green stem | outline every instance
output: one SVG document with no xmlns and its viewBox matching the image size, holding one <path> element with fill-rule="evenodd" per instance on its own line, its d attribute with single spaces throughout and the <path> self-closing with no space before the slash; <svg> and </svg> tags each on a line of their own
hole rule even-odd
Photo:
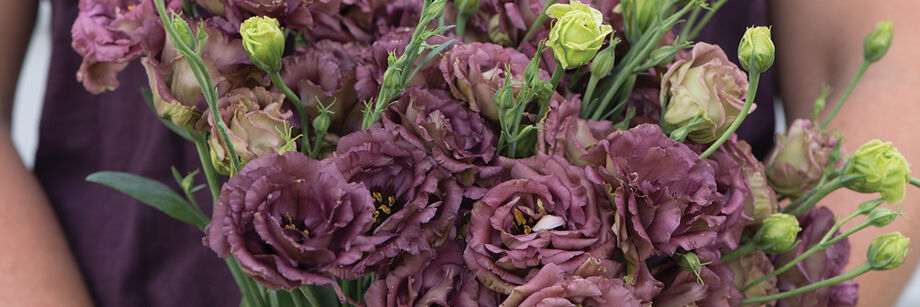
<svg viewBox="0 0 920 307">
<path fill-rule="evenodd" d="M 565 71 L 565 70 L 559 60 L 555 60 L 556 65 L 553 73 L 551 79 L 551 88 L 555 91 Z"/>
<path fill-rule="evenodd" d="M 911 177 L 909 181 L 910 184 L 915 186 L 916 187 L 920 188 L 920 179 L 913 177 Z"/>
<path fill-rule="evenodd" d="M 306 307 L 307 303 L 306 299 L 301 293 L 295 292 L 291 291 L 293 292 L 289 292 L 290 297 L 295 306 L 296 307 Z M 309 305 L 312 306 L 314 305 Z"/>
<path fill-rule="evenodd" d="M 545 22 L 547 18 L 546 12 L 549 7 L 557 2 L 557 0 L 547 0 L 540 14 L 533 24 L 529 28 L 525 35 L 521 41 L 522 42 L 527 41 L 537 28 Z"/>
<path fill-rule="evenodd" d="M 872 63 L 864 59 L 857 72 L 852 79 L 846 90 L 837 102 L 831 112 L 830 112 L 822 123 L 820 127 L 822 130 L 827 127 L 849 97 L 861 78 L 871 64 Z"/>
<path fill-rule="evenodd" d="M 747 97 L 745 103 L 737 117 L 723 134 L 704 152 L 700 156 L 701 159 L 705 159 L 719 148 L 724 142 L 728 140 L 731 136 L 740 126 L 748 114 L 754 102 L 758 87 L 760 75 L 760 72 L 754 70 L 749 73 L 749 84 Z"/>
<path fill-rule="evenodd" d="M 247 281 L 248 277 L 241 272 L 238 261 L 232 255 L 224 259 L 237 285 L 241 292 L 243 297 L 242 299 L 247 302 L 248 305 L 252 307 L 259 307 L 263 306 L 263 301 L 259 300 L 256 300 L 255 291 L 249 281 Z"/>
<path fill-rule="evenodd" d="M 587 117 L 589 108 L 594 91 L 597 84 L 600 78 L 601 77 L 591 74 L 586 90 L 584 97 L 582 101 L 581 112 L 582 117 Z"/>
<path fill-rule="evenodd" d="M 193 138 L 208 185 L 212 197 L 212 201 L 215 205 L 219 197 L 220 191 L 217 175 L 211 160 L 208 146 L 203 136 L 193 136 Z"/>
<path fill-rule="evenodd" d="M 701 6 L 694 8 L 687 20 L 682 27 L 678 38 L 682 41 L 686 41 L 689 39 L 685 38 L 689 35 L 690 30 L 694 27 L 699 16 L 699 15 L 703 8 Z"/>
<path fill-rule="evenodd" d="M 310 155 L 311 157 L 316 158 L 315 154 L 311 149 L 309 134 L 309 124 L 308 115 L 305 110 L 302 102 L 298 96 L 284 83 L 280 76 L 280 72 L 270 72 L 268 73 L 273 84 L 278 89 L 291 101 L 298 114 L 302 128 L 302 143 L 301 152 Z M 317 139 L 317 143 L 321 142 L 321 140 Z"/>
<path fill-rule="evenodd" d="M 756 246 L 753 241 L 749 241 L 738 248 L 727 253 L 721 257 L 721 261 L 724 263 L 730 262 L 735 260 L 757 250 Z"/>
<path fill-rule="evenodd" d="M 722 6 L 728 1 L 726 0 L 719 0 L 714 3 L 710 10 L 703 17 L 698 24 L 695 24 L 693 29 L 686 37 L 683 41 L 688 41 L 693 39 L 698 36 L 701 31 L 717 11 Z"/>
<path fill-rule="evenodd" d="M 779 293 L 773 295 L 751 298 L 743 300 L 742 304 L 749 304 L 758 303 L 782 299 L 796 295 L 816 290 L 825 287 L 837 284 L 857 277 L 871 270 L 871 268 L 868 263 L 864 263 L 853 270 L 837 276 L 815 283 L 802 287 Z"/>
<path fill-rule="evenodd" d="M 319 307 L 321 306 L 319 302 L 313 293 L 308 287 L 309 286 L 302 286 L 298 289 L 303 296 L 309 302 L 310 306 L 315 307 Z"/>
<path fill-rule="evenodd" d="M 832 192 L 844 186 L 842 176 L 841 176 L 834 179 L 818 188 L 814 195 L 813 195 L 805 202 L 793 210 L 790 214 L 795 216 L 799 216 L 804 213 L 815 205 L 819 201 Z"/>
<path fill-rule="evenodd" d="M 471 17 L 464 14 L 457 14 L 455 33 L 462 40 L 463 36 L 464 36 L 468 18 Z"/>
</svg>

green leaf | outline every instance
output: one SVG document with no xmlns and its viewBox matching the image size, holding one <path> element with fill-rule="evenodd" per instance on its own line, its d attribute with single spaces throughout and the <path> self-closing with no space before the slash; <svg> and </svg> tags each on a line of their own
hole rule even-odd
<svg viewBox="0 0 920 307">
<path fill-rule="evenodd" d="M 176 219 L 203 228 L 208 222 L 197 216 L 192 210 L 186 200 L 167 186 L 154 180 L 131 174 L 119 172 L 104 171 L 89 175 L 85 180 L 107 186 L 132 197 L 159 210 Z"/>
</svg>

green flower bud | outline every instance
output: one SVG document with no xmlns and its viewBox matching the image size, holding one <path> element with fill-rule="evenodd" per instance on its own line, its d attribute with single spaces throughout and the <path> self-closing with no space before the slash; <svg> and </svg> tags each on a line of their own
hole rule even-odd
<svg viewBox="0 0 920 307">
<path fill-rule="evenodd" d="M 753 238 L 758 249 L 768 253 L 778 254 L 786 252 L 793 248 L 796 242 L 797 235 L 801 230 L 797 218 L 793 215 L 782 213 L 776 213 L 762 221 L 762 225 Z"/>
<path fill-rule="evenodd" d="M 654 66 L 663 66 L 673 61 L 674 57 L 680 50 L 684 49 L 684 46 L 667 45 L 654 50 L 649 57 L 649 62 Z"/>
<path fill-rule="evenodd" d="M 513 107 L 514 100 L 513 95 L 514 95 L 512 86 L 507 85 L 502 87 L 497 90 L 494 96 L 494 101 L 499 108 L 500 109 L 505 109 Z"/>
<path fill-rule="evenodd" d="M 684 254 L 676 254 L 677 261 L 679 266 L 683 269 L 694 274 L 696 276 L 699 283 L 703 283 L 700 273 L 702 267 L 711 263 L 708 262 L 703 264 L 695 253 L 689 252 Z"/>
<path fill-rule="evenodd" d="M 888 50 L 891 44 L 893 36 L 893 23 L 890 21 L 883 21 L 878 23 L 875 27 L 865 38 L 863 44 L 864 54 L 864 58 L 866 61 L 873 62 L 877 61 L 882 57 L 883 57 Z"/>
<path fill-rule="evenodd" d="M 738 56 L 744 68 L 749 72 L 756 71 L 761 73 L 770 68 L 773 64 L 775 56 L 775 47 L 771 38 L 771 30 L 767 27 L 759 26 L 748 28 L 744 34 L 738 48 Z"/>
<path fill-rule="evenodd" d="M 603 13 L 578 0 L 574 0 L 569 4 L 554 4 L 545 11 L 547 16 L 557 19 L 550 31 L 546 45 L 552 49 L 554 56 L 565 69 L 570 69 L 582 66 L 591 61 L 602 46 L 606 37 L 613 31 L 610 25 L 603 24 Z"/>
<path fill-rule="evenodd" d="M 501 20 L 499 15 L 494 15 L 489 19 L 488 28 L 488 35 L 490 40 L 495 43 L 504 46 L 508 46 L 512 45 L 512 40 L 508 32 L 501 29 Z"/>
<path fill-rule="evenodd" d="M 869 221 L 873 226 L 878 227 L 883 227 L 893 222 L 898 215 L 900 215 L 899 213 L 885 208 L 874 208 L 869 214 Z"/>
<path fill-rule="evenodd" d="M 254 16 L 247 19 L 240 26 L 240 31 L 243 46 L 253 63 L 261 69 L 270 73 L 275 73 L 280 71 L 282 65 L 281 60 L 284 52 L 285 42 L 285 38 L 278 23 L 277 19 L 269 17 Z"/>
<path fill-rule="evenodd" d="M 908 162 L 890 142 L 883 142 L 876 139 L 861 146 L 854 154 L 844 171 L 844 183 L 847 188 L 862 193 L 870 193 L 879 192 L 886 202 L 893 204 L 903 200 L 906 186 L 910 179 L 910 171 Z"/>
<path fill-rule="evenodd" d="M 315 132 L 317 135 L 324 134 L 328 129 L 331 123 L 329 116 L 325 113 L 322 113 L 314 119 L 312 124 Z"/>
<path fill-rule="evenodd" d="M 196 48 L 195 36 L 192 31 L 187 22 L 178 14 L 172 14 L 172 23 L 177 33 L 177 37 L 176 39 L 189 48 L 192 49 Z"/>
<path fill-rule="evenodd" d="M 609 46 L 604 49 L 600 51 L 591 63 L 590 71 L 592 75 L 598 78 L 604 77 L 611 72 L 614 66 L 615 62 L 615 48 L 616 44 L 612 42 Z"/>
<path fill-rule="evenodd" d="M 867 254 L 867 263 L 875 270 L 889 270 L 899 267 L 905 260 L 909 252 L 909 245 L 910 239 L 905 237 L 899 232 L 894 232 L 881 235 L 874 240 L 869 246 Z"/>
<path fill-rule="evenodd" d="M 390 65 L 390 67 L 385 70 L 382 81 L 381 86 L 384 88 L 395 91 L 399 87 L 400 83 L 400 76 L 397 69 L 396 70 L 394 65 Z"/>
<path fill-rule="evenodd" d="M 454 0 L 454 5 L 458 11 L 458 15 L 470 16 L 476 13 L 479 9 L 481 1 L 479 0 Z"/>
<path fill-rule="evenodd" d="M 440 18 L 443 13 L 444 9 L 446 5 L 446 0 L 436 0 L 429 4 L 426 13 L 428 20 L 432 20 Z"/>
</svg>

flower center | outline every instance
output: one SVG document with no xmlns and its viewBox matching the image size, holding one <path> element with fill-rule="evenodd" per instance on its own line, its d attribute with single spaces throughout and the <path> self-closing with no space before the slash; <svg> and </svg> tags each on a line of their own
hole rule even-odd
<svg viewBox="0 0 920 307">
<path fill-rule="evenodd" d="M 307 235 L 309 235 L 309 231 L 307 230 L 305 226 L 301 229 L 295 224 L 292 216 L 290 212 L 286 212 L 285 214 L 283 227 L 286 229 L 289 229 L 302 232 Z"/>
<path fill-rule="evenodd" d="M 532 227 L 535 222 L 529 215 L 525 217 L 522 211 L 515 207 L 513 210 L 514 225 L 518 231 L 522 234 L 531 234 L 533 231 Z"/>
<path fill-rule="evenodd" d="M 385 194 L 380 192 L 372 192 L 371 195 L 376 209 L 373 215 L 374 227 L 378 226 L 383 221 L 387 219 L 391 214 L 397 210 L 396 205 L 396 200 L 394 196 Z"/>
</svg>

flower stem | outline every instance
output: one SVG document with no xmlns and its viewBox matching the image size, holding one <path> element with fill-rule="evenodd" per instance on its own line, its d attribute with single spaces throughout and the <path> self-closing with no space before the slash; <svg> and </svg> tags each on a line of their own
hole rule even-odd
<svg viewBox="0 0 920 307">
<path fill-rule="evenodd" d="M 301 152 L 307 154 L 316 159 L 315 153 L 310 145 L 309 130 L 309 123 L 308 116 L 305 110 L 302 102 L 299 98 L 282 80 L 279 72 L 268 72 L 270 78 L 274 86 L 282 92 L 292 103 L 298 114 L 302 128 L 302 143 Z M 317 143 L 321 142 L 321 140 L 317 139 Z"/>
<path fill-rule="evenodd" d="M 795 216 L 799 216 L 804 213 L 815 205 L 819 201 L 832 192 L 844 186 L 844 183 L 842 177 L 837 177 L 817 189 L 814 195 L 813 195 L 806 201 L 802 204 L 795 208 L 790 214 Z"/>
<path fill-rule="evenodd" d="M 298 289 L 303 296 L 309 302 L 310 306 L 316 307 L 320 307 L 321 306 L 319 302 L 313 293 L 309 288 L 309 286 L 302 286 Z"/>
<path fill-rule="evenodd" d="M 915 186 L 916 187 L 920 188 L 920 179 L 913 177 L 911 177 L 909 181 L 910 184 Z"/>
<path fill-rule="evenodd" d="M 555 60 L 556 65 L 553 73 L 551 79 L 551 87 L 555 92 L 555 90 L 558 86 L 558 85 L 561 80 L 563 74 L 564 74 L 565 70 L 562 66 L 562 65 L 558 59 Z"/>
<path fill-rule="evenodd" d="M 588 112 L 592 97 L 596 86 L 600 78 L 601 77 L 591 74 L 582 103 L 581 110 L 581 114 L 583 118 L 588 116 Z"/>
<path fill-rule="evenodd" d="M 745 103 L 737 117 L 735 119 L 725 132 L 704 152 L 700 156 L 701 159 L 705 159 L 719 148 L 724 142 L 728 140 L 733 133 L 738 129 L 748 114 L 754 102 L 758 87 L 760 75 L 760 72 L 753 70 L 749 72 L 749 86 Z"/>
<path fill-rule="evenodd" d="M 468 18 L 471 17 L 464 14 L 458 14 L 456 19 L 456 23 L 455 34 L 462 39 L 465 33 Z"/>
<path fill-rule="evenodd" d="M 210 159 L 209 148 L 204 138 L 204 135 L 194 135 L 192 138 L 197 150 L 203 171 L 205 175 L 212 198 L 212 201 L 215 205 L 219 197 L 220 190 L 216 172 Z"/>
<path fill-rule="evenodd" d="M 234 256 L 230 256 L 224 259 L 237 285 L 241 292 L 243 297 L 242 299 L 251 307 L 260 307 L 264 305 L 264 301 L 257 299 L 255 291 L 256 291 L 246 275 L 243 274 L 237 261 Z"/>
<path fill-rule="evenodd" d="M 864 59 L 858 70 L 852 79 L 845 92 L 837 102 L 832 110 L 821 124 L 820 128 L 823 129 L 827 127 L 842 107 L 851 94 L 857 84 L 872 62 L 865 60 Z"/>
<path fill-rule="evenodd" d="M 713 4 L 711 8 L 698 23 L 694 25 L 693 29 L 686 36 L 686 38 L 682 38 L 682 40 L 687 41 L 691 40 L 697 36 L 698 36 L 701 31 L 717 11 L 722 6 L 728 1 L 726 0 L 719 0 Z"/>
<path fill-rule="evenodd" d="M 773 295 L 751 298 L 743 300 L 742 304 L 750 304 L 771 301 L 785 298 L 819 289 L 825 287 L 837 284 L 857 277 L 871 270 L 871 268 L 868 263 L 864 263 L 853 270 L 837 276 L 815 283 L 802 287 L 779 293 Z"/>
<path fill-rule="evenodd" d="M 721 257 L 721 262 L 726 263 L 735 260 L 757 250 L 756 246 L 753 240 L 746 243 L 738 248 L 727 253 Z"/>
<path fill-rule="evenodd" d="M 540 14 L 535 21 L 529 28 L 525 35 L 521 41 L 522 42 L 527 41 L 530 37 L 540 25 L 544 24 L 547 18 L 546 12 L 549 7 L 557 2 L 557 0 L 547 0 Z"/>
</svg>

